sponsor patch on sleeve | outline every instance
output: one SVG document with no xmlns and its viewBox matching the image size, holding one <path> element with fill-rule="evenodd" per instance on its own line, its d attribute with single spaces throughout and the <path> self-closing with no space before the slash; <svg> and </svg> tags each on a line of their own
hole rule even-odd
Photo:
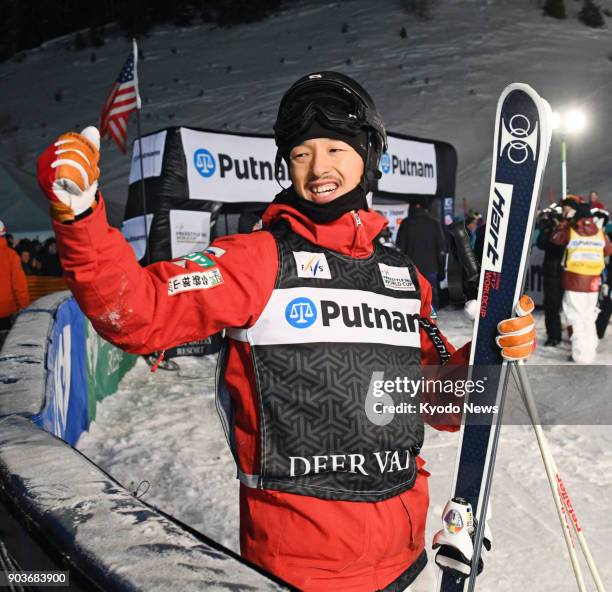
<svg viewBox="0 0 612 592">
<path fill-rule="evenodd" d="M 218 258 L 222 256 L 226 253 L 226 250 L 220 247 L 212 245 L 211 245 L 204 249 L 204 252 L 214 256 Z"/>
<path fill-rule="evenodd" d="M 379 266 L 383 282 L 386 288 L 394 290 L 405 291 L 415 291 L 416 289 L 410 275 L 409 269 L 406 267 L 401 267 L 389 266 L 379 262 Z"/>
<path fill-rule="evenodd" d="M 191 261 L 197 264 L 201 267 L 206 268 L 212 267 L 217 264 L 202 252 L 195 252 L 184 256 L 181 259 L 188 261 Z"/>
<path fill-rule="evenodd" d="M 193 272 L 172 277 L 168 281 L 168 295 L 175 295 L 182 292 L 196 290 L 202 290 L 212 288 L 223 283 L 223 278 L 221 272 L 216 268 L 201 272 Z"/>
<path fill-rule="evenodd" d="M 301 251 L 297 252 L 293 252 L 296 264 L 298 277 L 316 279 L 331 279 L 331 276 L 328 264 L 324 253 L 308 252 Z"/>
</svg>

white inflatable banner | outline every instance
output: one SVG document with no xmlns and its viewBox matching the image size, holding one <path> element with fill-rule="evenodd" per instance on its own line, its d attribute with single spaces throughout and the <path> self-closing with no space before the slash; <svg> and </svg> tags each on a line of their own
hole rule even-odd
<svg viewBox="0 0 612 592">
<path fill-rule="evenodd" d="M 161 173 L 167 131 L 165 130 L 158 133 L 146 136 L 141 139 L 143 152 L 142 166 L 145 179 L 151 177 L 159 177 Z M 140 148 L 140 141 L 136 140 L 133 145 L 133 150 L 129 180 L 129 184 L 139 181 L 141 177 Z"/>
<path fill-rule="evenodd" d="M 226 202 L 270 202 L 281 188 L 274 178 L 274 164 L 276 148 L 273 138 L 234 135 L 181 128 L 181 136 L 186 162 L 190 199 L 207 200 Z M 422 142 L 389 136 L 389 151 L 382 156 L 380 168 L 383 173 L 378 185 L 379 191 L 400 194 L 435 195 L 437 190 L 437 172 L 435 144 L 428 142 Z M 290 185 L 287 167 L 283 161 L 280 179 L 284 186 Z"/>
<path fill-rule="evenodd" d="M 140 260 L 145 255 L 146 243 L 146 237 L 150 232 L 151 224 L 153 220 L 153 214 L 147 214 L 146 219 L 146 225 L 147 227 L 145 235 L 145 221 L 143 216 L 139 216 L 132 218 L 123 221 L 121 231 L 133 250 L 137 259 Z"/>
<path fill-rule="evenodd" d="M 274 177 L 274 163 L 276 155 L 276 146 L 273 139 L 197 131 L 181 127 L 181 134 L 186 163 L 190 199 L 219 201 L 224 202 L 270 202 L 281 189 Z M 287 169 L 284 163 L 279 177 L 285 186 L 289 186 Z"/>
<path fill-rule="evenodd" d="M 408 203 L 399 202 L 395 204 L 385 204 L 373 203 L 372 208 L 386 217 L 389 222 L 389 228 L 392 234 L 392 240 L 395 242 L 397 238 L 398 229 L 403 219 L 408 215 L 409 207 Z"/>
<path fill-rule="evenodd" d="M 437 193 L 437 174 L 435 144 L 431 143 L 408 140 L 389 136 L 388 141 L 389 147 L 387 153 L 383 154 L 380 165 L 382 176 L 378 183 L 378 191 L 394 193 L 433 195 Z"/>
<path fill-rule="evenodd" d="M 184 210 L 170 210 L 171 253 L 173 258 L 177 258 L 202 249 L 208 245 L 210 241 L 211 219 L 211 213 L 198 211 Z"/>
</svg>

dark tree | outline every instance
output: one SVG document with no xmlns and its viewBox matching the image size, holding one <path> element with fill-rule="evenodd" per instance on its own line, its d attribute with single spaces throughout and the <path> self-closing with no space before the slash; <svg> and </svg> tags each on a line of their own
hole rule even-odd
<svg viewBox="0 0 612 592">
<path fill-rule="evenodd" d="M 559 19 L 565 19 L 567 16 L 565 7 L 564 0 L 546 0 L 543 9 L 544 14 L 551 17 Z"/>
<path fill-rule="evenodd" d="M 88 40 L 89 44 L 93 47 L 99 47 L 104 46 L 105 42 L 104 37 L 104 26 L 102 25 L 100 26 L 90 26 L 88 33 Z"/>
<path fill-rule="evenodd" d="M 433 16 L 433 9 L 439 0 L 401 0 L 401 6 L 406 12 L 416 14 L 420 18 L 427 20 L 431 19 Z"/>
<path fill-rule="evenodd" d="M 282 0 L 171 0 L 99 0 L 95 2 L 85 2 L 78 0 L 3 0 L 0 4 L 0 61 L 5 60 L 23 50 L 39 46 L 45 41 L 73 33 L 72 44 L 80 48 L 100 46 L 104 44 L 104 24 L 117 23 L 127 37 L 140 37 L 148 32 L 152 26 L 161 23 L 172 23 L 186 27 L 198 18 L 224 26 L 229 26 L 261 20 L 270 16 L 281 8 Z"/>
<path fill-rule="evenodd" d="M 78 31 L 75 35 L 74 40 L 74 48 L 77 50 L 81 50 L 87 47 L 88 45 L 84 36 L 82 32 Z"/>
<path fill-rule="evenodd" d="M 282 0 L 260 0 L 256 1 L 250 0 L 193 0 L 193 5 L 199 5 L 201 17 L 206 21 L 213 22 L 225 27 L 230 27 L 234 25 L 251 22 L 255 22 L 263 19 L 278 11 L 282 5 Z"/>
<path fill-rule="evenodd" d="M 600 7 L 592 0 L 584 0 L 583 6 L 578 15 L 579 20 L 589 27 L 596 28 L 601 28 L 606 24 Z"/>
</svg>

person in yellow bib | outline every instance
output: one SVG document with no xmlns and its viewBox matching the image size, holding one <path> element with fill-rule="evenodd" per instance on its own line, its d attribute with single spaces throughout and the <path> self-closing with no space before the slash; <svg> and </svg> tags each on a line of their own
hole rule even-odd
<svg viewBox="0 0 612 592">
<path fill-rule="evenodd" d="M 612 254 L 612 244 L 602 230 L 595 224 L 589 204 L 581 203 L 576 205 L 573 216 L 562 221 L 551 237 L 551 243 L 566 246 L 563 264 L 563 310 L 568 322 L 572 327 L 571 343 L 572 347 L 572 360 L 577 363 L 586 364 L 592 363 L 595 359 L 598 340 L 595 323 L 598 312 L 597 304 L 602 272 L 605 266 L 605 257 Z"/>
</svg>

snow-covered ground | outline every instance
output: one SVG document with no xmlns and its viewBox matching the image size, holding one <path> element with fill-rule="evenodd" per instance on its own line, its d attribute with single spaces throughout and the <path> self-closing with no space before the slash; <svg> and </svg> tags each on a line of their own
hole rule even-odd
<svg viewBox="0 0 612 592">
<path fill-rule="evenodd" d="M 162 372 L 153 375 L 142 359 L 122 382 L 120 391 L 99 405 L 96 421 L 80 439 L 78 448 L 126 486 L 134 490 L 143 479 L 149 481 L 150 489 L 144 498 L 234 550 L 238 550 L 238 484 L 233 463 L 214 406 L 214 356 L 203 358 L 180 358 L 180 373 Z M 489 554 L 480 585 L 482 590 L 557 592 L 576 589 L 535 437 L 529 426 L 507 425 L 502 430 L 494 483 L 491 524 L 495 550 Z M 545 427 L 553 451 L 605 584 L 612 588 L 612 522 L 609 509 L 612 468 L 612 431 L 609 426 L 557 426 Z M 428 429 L 423 452 L 429 470 L 431 499 L 427 541 L 439 527 L 441 510 L 448 498 L 458 439 L 457 435 Z M 471 324 L 461 312 L 441 310 L 439 325 L 455 345 L 461 345 L 471 337 Z M 565 344 L 559 348 L 539 348 L 532 362 L 565 366 L 569 345 Z M 598 364 L 612 364 L 612 335 L 600 344 Z M 435 571 L 430 561 L 429 571 L 419 580 L 418 592 L 430 591 Z M 544 341 L 543 318 L 538 314 L 537 323 L 539 343 Z M 560 367 L 550 365 L 551 377 Z"/>
<path fill-rule="evenodd" d="M 390 130 L 449 141 L 457 148 L 459 160 L 457 198 L 484 209 L 490 176 L 491 139 L 497 96 L 512 81 L 528 82 L 557 109 L 577 104 L 588 113 L 588 131 L 569 138 L 568 177 L 571 191 L 584 193 L 593 188 L 599 190 L 604 202 L 612 202 L 609 131 L 612 126 L 611 29 L 589 29 L 574 18 L 582 3 L 566 0 L 569 16 L 564 22 L 543 16 L 536 0 L 437 0 L 428 21 L 402 10 L 400 0 L 289 1 L 278 15 L 263 22 L 224 29 L 203 25 L 179 29 L 170 26 L 159 28 L 139 42 L 145 57 L 139 63 L 140 88 L 143 99 L 142 125 L 144 133 L 175 125 L 270 133 L 281 94 L 300 75 L 318 69 L 337 69 L 357 78 L 373 94 Z M 106 94 L 130 51 L 127 39 L 110 34 L 105 47 L 71 51 L 64 49 L 71 37 L 25 53 L 25 60 L 0 64 L 1 112 L 19 126 L 18 133 L 0 133 L 0 164 L 19 171 L 19 179 L 29 192 L 38 192 L 35 181 L 35 158 L 52 138 L 63 132 L 97 122 Z M 123 219 L 130 160 L 109 143 L 103 146 L 101 183 L 115 225 Z M 553 144 L 543 190 L 545 197 L 560 188 L 559 138 Z M 128 132 L 131 141 L 136 136 L 134 116 Z M 599 0 L 599 4 L 612 8 L 612 0 Z M 62 91 L 61 103 L 54 99 L 58 89 Z M 400 38 L 401 27 L 406 27 L 406 38 Z M 340 32 L 346 22 L 349 31 Z"/>
</svg>

